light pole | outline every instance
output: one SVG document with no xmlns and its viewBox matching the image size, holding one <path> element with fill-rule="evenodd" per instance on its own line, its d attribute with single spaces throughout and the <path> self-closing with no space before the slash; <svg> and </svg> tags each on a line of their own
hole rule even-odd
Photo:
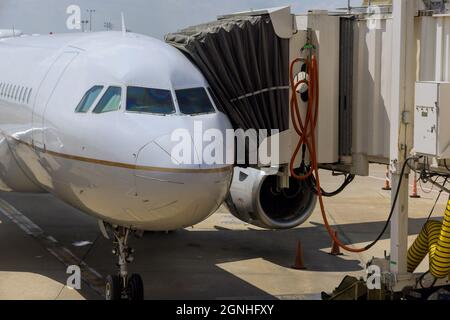
<svg viewBox="0 0 450 320">
<path fill-rule="evenodd" d="M 93 17 L 93 13 L 97 12 L 96 11 L 95 9 L 88 9 L 87 12 L 88 12 L 90 17 L 89 24 L 90 28 L 89 26 L 89 31 L 92 32 L 92 27 Z"/>
<path fill-rule="evenodd" d="M 82 32 L 85 32 L 86 28 L 85 26 L 88 25 L 86 24 L 90 22 L 87 20 L 82 20 L 81 23 L 82 28 Z"/>
<path fill-rule="evenodd" d="M 108 21 L 104 23 L 104 26 L 107 31 L 111 31 L 113 28 L 113 24 L 110 22 Z"/>
</svg>

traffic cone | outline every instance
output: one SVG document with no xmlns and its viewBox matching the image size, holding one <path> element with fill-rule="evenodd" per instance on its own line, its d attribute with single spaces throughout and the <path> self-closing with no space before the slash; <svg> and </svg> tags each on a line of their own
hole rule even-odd
<svg viewBox="0 0 450 320">
<path fill-rule="evenodd" d="M 389 166 L 387 166 L 386 177 L 385 182 L 385 186 L 381 189 L 386 191 L 390 191 L 392 190 L 391 186 L 390 173 Z"/>
<path fill-rule="evenodd" d="M 332 243 L 332 247 L 330 255 L 336 256 L 340 256 L 344 254 L 341 253 L 341 249 L 338 243 L 333 239 Z M 338 239 L 338 233 L 336 230 L 334 234 L 336 239 Z"/>
<path fill-rule="evenodd" d="M 418 190 L 417 181 L 418 181 L 417 176 L 417 172 L 415 172 L 414 175 L 414 180 L 412 188 L 412 195 L 411 193 L 410 198 L 413 198 L 418 199 L 422 197 L 418 194 Z"/>
<path fill-rule="evenodd" d="M 302 246 L 301 241 L 298 241 L 297 246 L 296 259 L 295 264 L 292 268 L 296 270 L 306 270 L 306 268 L 304 264 L 303 254 L 303 250 Z"/>
</svg>

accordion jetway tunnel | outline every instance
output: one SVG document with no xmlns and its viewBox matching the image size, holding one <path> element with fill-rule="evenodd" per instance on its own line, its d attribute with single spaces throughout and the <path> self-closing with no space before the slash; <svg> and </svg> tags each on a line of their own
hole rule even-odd
<svg viewBox="0 0 450 320">
<path fill-rule="evenodd" d="M 289 97 L 289 81 L 288 70 L 285 66 L 289 64 L 289 40 L 278 37 L 274 29 L 270 15 L 238 16 L 225 17 L 215 22 L 189 28 L 178 33 L 166 36 L 166 41 L 183 51 L 193 60 L 207 78 L 219 102 L 219 106 L 224 110 L 231 120 L 235 127 L 246 129 L 276 129 L 283 131 L 289 129 L 289 114 L 286 109 Z"/>
<path fill-rule="evenodd" d="M 376 289 L 380 297 L 407 297 L 412 292 L 428 299 L 419 286 L 426 275 L 435 277 L 432 287 L 448 286 L 448 223 L 425 224 L 424 230 L 408 253 L 408 182 L 411 171 L 416 171 L 422 182 L 431 182 L 445 192 L 450 172 L 447 164 L 450 136 L 443 119 L 450 108 L 450 97 L 446 91 L 449 72 L 447 37 L 449 17 L 441 5 L 438 12 L 434 4 L 422 1 L 395 0 L 381 5 L 349 9 L 344 12 L 311 11 L 304 15 L 293 15 L 288 7 L 238 13 L 220 17 L 217 21 L 188 28 L 166 36 L 166 41 L 179 49 L 194 62 L 207 79 L 217 103 L 230 119 L 235 129 L 252 130 L 268 129 L 269 135 L 265 141 L 279 141 L 279 158 L 269 164 L 241 162 L 237 163 L 227 205 L 236 218 L 266 229 L 291 229 L 306 222 L 318 203 L 327 230 L 334 243 L 349 252 L 369 251 L 390 228 L 391 236 L 390 256 L 373 260 L 368 264 L 380 270 L 381 287 Z M 339 195 L 358 176 L 369 176 L 369 163 L 389 164 L 393 182 L 392 206 L 379 235 L 368 245 L 358 247 L 341 242 L 327 219 L 325 198 Z M 336 191 L 328 192 L 321 188 L 319 169 L 329 170 L 343 177 L 343 183 Z M 342 295 L 362 282 L 346 279 L 336 292 L 326 298 L 338 299 L 344 296 L 356 299 L 371 297 L 370 290 L 363 291 L 363 296 Z M 412 273 L 428 252 L 430 255 L 431 273 L 418 275 Z M 248 135 L 249 140 L 259 140 L 254 136 Z M 438 291 L 427 288 L 428 293 Z"/>
</svg>

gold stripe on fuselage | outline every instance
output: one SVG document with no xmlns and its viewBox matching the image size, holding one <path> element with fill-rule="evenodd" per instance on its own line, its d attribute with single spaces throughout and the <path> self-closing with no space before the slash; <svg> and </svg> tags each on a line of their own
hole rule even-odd
<svg viewBox="0 0 450 320">
<path fill-rule="evenodd" d="M 219 168 L 203 169 L 183 169 L 171 168 L 155 167 L 135 165 L 123 163 L 104 160 L 95 159 L 72 155 L 60 153 L 48 150 L 43 149 L 39 147 L 34 146 L 29 143 L 13 137 L 10 137 L 15 141 L 22 144 L 26 145 L 31 148 L 44 154 L 47 154 L 56 157 L 76 161 L 100 165 L 111 167 L 113 167 L 143 171 L 147 171 L 167 173 L 182 173 L 186 174 L 199 173 L 205 173 L 209 174 L 226 172 L 231 170 L 233 166 L 228 166 Z"/>
</svg>

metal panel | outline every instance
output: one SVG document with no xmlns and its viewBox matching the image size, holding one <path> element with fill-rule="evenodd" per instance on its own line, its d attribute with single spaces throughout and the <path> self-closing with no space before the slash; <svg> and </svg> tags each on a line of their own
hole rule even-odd
<svg viewBox="0 0 450 320">
<path fill-rule="evenodd" d="M 375 25 L 371 19 L 362 19 L 355 22 L 354 57 L 353 116 L 353 157 L 367 157 L 387 163 L 390 155 L 390 127 L 392 60 L 392 19 L 378 20 Z"/>
<path fill-rule="evenodd" d="M 450 158 L 450 130 L 444 121 L 450 118 L 450 109 L 447 102 L 450 101 L 450 93 L 447 89 L 450 81 L 450 15 L 444 14 L 445 15 L 423 16 L 416 18 L 416 29 L 418 36 L 418 65 L 417 80 L 422 82 L 426 81 L 433 82 L 441 82 L 438 87 L 440 87 L 438 100 L 439 108 L 437 109 L 438 133 L 437 150 L 431 154 L 443 158 Z M 421 121 L 415 124 L 416 128 L 415 145 L 418 151 L 422 150 L 419 132 L 423 131 L 421 127 L 424 119 L 416 116 L 416 121 Z"/>
<path fill-rule="evenodd" d="M 311 12 L 307 18 L 308 27 L 313 31 L 313 40 L 317 46 L 317 52 L 319 68 L 319 85 L 321 94 L 319 104 L 320 111 L 318 117 L 318 157 L 320 163 L 337 163 L 339 159 L 339 61 L 340 17 L 329 16 L 327 11 Z"/>
<path fill-rule="evenodd" d="M 339 112 L 339 153 L 340 157 L 348 156 L 352 156 L 352 129 L 353 107 L 353 68 L 354 62 L 353 58 L 354 50 L 354 18 L 350 18 L 342 17 L 340 24 L 340 63 Z"/>
<path fill-rule="evenodd" d="M 450 117 L 450 83 L 440 83 L 439 88 L 438 111 L 438 152 L 439 158 L 444 159 L 450 159 L 450 127 L 448 124 Z"/>
<path fill-rule="evenodd" d="M 419 41 L 420 46 L 419 53 L 419 64 L 418 81 L 439 81 L 450 82 L 450 15 L 438 15 L 429 17 L 425 16 L 416 18 L 416 28 L 417 32 L 420 36 Z"/>
<path fill-rule="evenodd" d="M 353 158 L 364 157 L 378 161 L 388 161 L 390 157 L 391 107 L 392 55 L 392 20 L 389 18 L 381 20 L 374 26 L 370 19 L 361 19 L 355 22 L 354 56 L 353 129 Z M 416 35 L 418 47 L 417 58 L 417 81 L 433 81 L 450 82 L 450 15 L 436 15 L 416 17 L 415 21 Z"/>
</svg>

